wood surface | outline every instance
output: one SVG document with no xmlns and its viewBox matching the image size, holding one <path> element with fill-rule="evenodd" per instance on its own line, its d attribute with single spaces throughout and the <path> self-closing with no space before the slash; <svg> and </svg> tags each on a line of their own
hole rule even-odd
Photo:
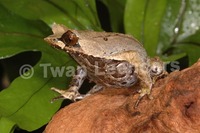
<svg viewBox="0 0 200 133">
<path fill-rule="evenodd" d="M 134 105 L 139 95 L 132 89 L 115 89 L 109 88 L 102 91 L 86 98 L 82 100 L 71 104 L 65 107 L 56 113 L 45 129 L 45 133 L 200 133 L 200 60 L 197 63 L 190 67 L 181 71 L 176 71 L 171 73 L 167 76 L 163 78 L 158 80 L 154 86 L 152 92 L 153 99 L 151 101 L 148 97 L 144 97 L 137 108 L 134 108 Z"/>
</svg>

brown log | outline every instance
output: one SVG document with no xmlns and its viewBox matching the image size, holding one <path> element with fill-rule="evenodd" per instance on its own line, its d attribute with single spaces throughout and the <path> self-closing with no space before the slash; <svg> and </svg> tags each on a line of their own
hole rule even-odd
<svg viewBox="0 0 200 133">
<path fill-rule="evenodd" d="M 45 129 L 45 133 L 134 133 L 200 133 L 200 61 L 189 68 L 185 69 L 181 71 L 176 71 L 171 73 L 166 77 L 157 81 L 153 88 L 152 93 L 153 99 L 151 100 L 146 97 L 142 99 L 137 108 L 133 108 L 138 95 L 137 93 L 133 93 L 134 91 L 130 89 L 107 89 L 103 91 L 88 97 L 83 100 L 76 102 L 65 107 L 56 113 Z"/>
</svg>

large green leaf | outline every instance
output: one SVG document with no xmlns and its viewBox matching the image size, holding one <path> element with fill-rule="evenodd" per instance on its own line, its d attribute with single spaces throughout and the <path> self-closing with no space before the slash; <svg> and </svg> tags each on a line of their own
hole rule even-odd
<svg viewBox="0 0 200 133">
<path fill-rule="evenodd" d="M 156 54 L 157 46 L 159 38 L 160 29 L 161 21 L 163 15 L 166 7 L 166 1 L 168 0 L 161 0 L 163 1 L 157 0 L 143 0 L 139 1 L 135 0 L 128 0 L 126 4 L 125 20 L 125 28 L 126 32 L 131 34 L 135 36 L 137 39 L 143 43 L 145 48 L 146 48 L 149 55 L 152 56 Z"/>
<path fill-rule="evenodd" d="M 21 17 L 17 16 L 3 7 L 4 6 L 1 6 L 0 19 L 0 33 L 1 37 L 0 42 L 1 47 L 0 50 L 1 50 L 0 55 L 1 58 L 6 57 L 8 57 L 12 55 L 26 50 L 26 51 L 40 48 L 41 47 L 37 47 L 40 46 L 43 47 L 43 45 L 37 44 L 37 40 L 38 41 L 42 41 L 43 37 L 44 37 L 51 33 L 51 29 L 45 24 L 41 21 L 37 21 L 24 19 Z M 31 41 L 31 40 L 33 37 L 36 41 Z M 31 44 L 35 44 L 35 45 L 31 45 Z M 22 43 L 21 44 L 21 45 L 18 44 Z M 38 46 L 34 46 L 37 45 L 39 45 Z"/>
<path fill-rule="evenodd" d="M 158 47 L 158 51 L 160 54 L 167 53 L 175 54 L 181 52 L 186 52 L 189 58 L 189 65 L 192 65 L 200 57 L 197 50 L 199 50 L 200 48 L 200 41 L 199 37 L 200 33 L 200 22 L 199 24 L 200 18 L 199 10 L 200 6 L 200 1 L 198 0 L 193 0 L 187 1 L 184 0 L 180 1 L 168 1 L 168 4 L 166 12 L 164 16 L 163 17 L 163 21 L 161 30 L 160 39 Z M 171 52 L 171 49 L 173 49 L 173 52 Z M 188 44 L 186 45 L 181 45 L 183 44 Z M 174 50 L 174 46 L 175 48 L 177 50 Z"/>
<path fill-rule="evenodd" d="M 190 43 L 200 44 L 200 40 L 195 38 L 199 38 L 200 26 L 200 0 L 192 0 L 188 1 L 182 0 L 182 5 L 183 7 L 185 3 L 185 9 L 183 13 L 182 22 L 180 26 L 180 31 L 178 33 L 177 42 L 185 42 L 182 40 L 187 40 L 187 38 L 190 38 Z M 192 37 L 192 38 L 189 37 L 193 36 Z"/>
<path fill-rule="evenodd" d="M 24 17 L 24 18 L 33 19 L 41 19 L 50 25 L 54 23 L 54 22 L 63 24 L 70 27 L 70 28 L 87 29 L 93 29 L 100 30 L 100 26 L 96 11 L 95 1 L 93 0 L 66 0 L 62 1 L 56 0 L 32 0 L 34 1 L 28 0 L 22 0 L 18 1 L 8 0 L 1 0 L 1 3 L 7 8 L 11 10 L 17 14 Z"/>
<path fill-rule="evenodd" d="M 129 34 L 131 34 L 141 42 L 143 43 L 143 39 L 144 33 L 143 34 L 144 19 L 146 4 L 146 0 L 127 0 L 125 11 L 124 20 L 125 32 Z"/>
<path fill-rule="evenodd" d="M 167 1 L 166 6 L 165 15 L 164 13 L 162 20 L 162 24 L 160 28 L 159 26 L 160 32 L 160 36 L 159 41 L 157 46 L 157 50 L 158 54 L 162 54 L 165 50 L 171 47 L 171 46 L 174 42 L 177 36 L 177 33 L 175 32 L 176 28 L 180 27 L 180 25 L 182 17 L 182 12 L 179 11 L 181 7 L 181 0 L 177 1 Z M 178 15 L 179 17 L 179 18 L 177 17 Z"/>
<path fill-rule="evenodd" d="M 200 1 L 198 0 L 193 0 L 187 1 L 184 0 L 180 1 L 168 1 L 165 15 L 163 17 L 162 21 L 162 25 L 160 33 L 160 38 L 157 53 L 161 54 L 172 47 L 171 46 L 181 42 L 184 43 L 189 43 L 194 44 L 194 43 L 198 44 L 200 43 L 199 36 L 199 32 L 200 22 L 199 24 L 200 18 L 199 11 L 200 5 L 199 7 Z"/>
<path fill-rule="evenodd" d="M 63 65 L 69 62 L 69 58 L 64 54 L 55 51 L 44 42 L 43 38 L 49 34 L 51 34 L 50 29 L 47 25 L 40 21 L 33 21 L 22 18 L 14 14 L 6 9 L 0 5 L 0 37 L 0 58 L 8 57 L 14 55 L 23 51 L 41 51 L 42 55 L 41 59 L 35 67 L 34 65 L 34 72 L 33 76 L 27 79 L 20 77 L 14 80 L 8 88 L 0 92 L 0 115 L 1 119 L 7 119 L 11 123 L 0 123 L 1 124 L 5 124 L 0 126 L 1 130 L 6 127 L 10 128 L 11 126 L 7 125 L 7 124 L 14 123 L 13 126 L 16 125 L 23 129 L 31 131 L 36 129 L 47 123 L 50 119 L 52 115 L 56 112 L 60 105 L 61 101 L 51 104 L 50 99 L 56 95 L 49 89 L 53 86 L 64 88 L 66 86 L 59 83 L 64 83 L 67 77 L 58 77 L 52 78 L 51 72 L 48 70 L 48 76 L 44 78 L 44 71 L 42 66 L 41 68 L 41 64 L 51 63 L 51 67 L 59 66 Z M 23 75 L 27 77 L 28 72 Z M 55 52 L 54 56 L 51 55 Z"/>
<path fill-rule="evenodd" d="M 106 5 L 109 11 L 110 20 L 113 33 L 114 32 L 123 32 L 124 29 L 122 28 L 124 28 L 123 23 L 124 12 L 126 1 L 127 0 L 114 0 L 116 1 L 110 0 L 99 0 L 102 2 Z"/>
<path fill-rule="evenodd" d="M 98 19 L 96 17 L 95 1 L 88 1 L 86 0 L 82 1 L 78 0 L 66 1 L 28 1 L 24 0 L 18 1 L 8 1 L 2 0 L 0 3 L 0 55 L 1 59 L 7 58 L 24 51 L 38 51 L 42 52 L 42 56 L 38 63 L 30 70 L 14 80 L 9 87 L 0 92 L 0 131 L 12 131 L 13 126 L 16 125 L 25 130 L 31 131 L 37 129 L 47 123 L 55 112 L 60 108 L 61 101 L 51 104 L 49 100 L 58 95 L 50 90 L 51 87 L 66 88 L 66 82 L 68 82 L 70 78 L 66 66 L 73 66 L 69 71 L 73 71 L 75 63 L 69 57 L 66 53 L 57 51 L 44 42 L 43 38 L 51 34 L 51 29 L 44 22 L 34 19 L 42 19 L 49 25 L 54 22 L 66 24 L 70 27 L 75 27 L 81 29 L 95 29 L 93 28 L 99 29 Z M 25 77 L 34 72 L 30 79 Z M 2 120 L 7 120 L 7 122 L 2 122 Z M 68 8 L 65 7 L 67 4 Z"/>
</svg>

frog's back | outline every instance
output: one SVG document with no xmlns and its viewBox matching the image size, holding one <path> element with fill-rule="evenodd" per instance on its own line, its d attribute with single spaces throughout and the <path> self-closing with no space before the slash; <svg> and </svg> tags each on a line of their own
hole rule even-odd
<svg viewBox="0 0 200 133">
<path fill-rule="evenodd" d="M 144 56 L 146 56 L 146 52 L 141 44 L 135 39 L 132 36 L 118 33 L 101 32 L 87 31 L 73 31 L 79 38 L 79 43 L 84 52 L 85 52 L 90 55 L 92 55 L 98 57 L 104 57 L 104 58 L 127 51 L 133 51 L 138 53 Z"/>
</svg>

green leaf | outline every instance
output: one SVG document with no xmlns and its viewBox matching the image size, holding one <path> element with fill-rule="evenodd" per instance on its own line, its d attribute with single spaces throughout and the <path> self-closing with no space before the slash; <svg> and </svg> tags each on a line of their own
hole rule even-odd
<svg viewBox="0 0 200 133">
<path fill-rule="evenodd" d="M 191 65 L 195 63 L 195 61 L 196 63 L 199 58 L 200 58 L 200 54 L 199 50 L 200 52 L 200 47 L 196 45 L 190 44 L 186 44 L 187 43 L 183 44 L 178 44 L 173 46 L 174 49 L 173 50 L 174 53 L 183 52 L 187 53 L 187 54 L 189 58 L 189 65 Z"/>
<path fill-rule="evenodd" d="M 38 45 L 38 46 L 33 45 L 38 41 L 43 41 L 42 39 L 49 34 L 51 34 L 51 29 L 45 24 L 42 21 L 28 20 L 17 16 L 0 5 L 1 6 L 0 21 L 0 37 L 1 35 L 0 44 L 1 46 L 0 51 L 1 49 L 0 56 L 1 58 L 10 56 L 26 50 L 26 51 L 39 49 L 38 48 L 39 44 L 35 44 Z M 35 42 L 30 40 L 33 38 L 37 41 Z M 43 47 L 43 46 L 44 45 L 40 46 Z M 14 24 L 12 23 L 15 22 Z M 20 46 L 18 45 L 21 44 Z"/>
<path fill-rule="evenodd" d="M 192 43 L 197 45 L 200 46 L 200 29 L 194 34 L 189 35 L 187 38 L 186 38 L 179 42 L 182 43 Z"/>
<path fill-rule="evenodd" d="M 0 132 L 3 133 L 13 133 L 14 131 L 15 123 L 4 117 L 0 117 Z"/>
<path fill-rule="evenodd" d="M 165 12 L 166 4 L 167 0 L 161 0 L 163 1 L 157 0 L 140 0 L 142 1 L 134 0 L 128 0 L 126 5 L 125 18 L 125 28 L 126 32 L 131 34 L 135 36 L 137 39 L 143 43 L 149 55 L 152 56 L 156 55 L 158 42 L 159 39 L 160 29 L 162 17 Z"/>
<path fill-rule="evenodd" d="M 97 15 L 95 1 L 93 0 L 67 0 L 63 1 L 53 0 L 33 0 L 35 1 L 25 0 L 16 1 L 10 0 L 1 0 L 1 3 L 7 8 L 11 10 L 17 14 L 25 18 L 30 19 L 40 19 L 50 25 L 54 23 L 55 22 L 61 24 L 63 24 L 71 28 L 86 29 L 93 29 L 100 30 L 100 24 Z"/>
<path fill-rule="evenodd" d="M 166 49 L 170 48 L 173 44 L 177 36 L 177 34 L 175 32 L 175 28 L 178 28 L 180 25 L 182 18 L 182 11 L 179 10 L 183 8 L 184 8 L 184 4 L 182 8 L 181 4 L 181 0 L 177 1 L 170 1 L 168 0 L 166 4 L 165 14 L 163 15 L 161 28 L 160 29 L 160 36 L 157 49 L 158 54 L 163 54 Z"/>
<path fill-rule="evenodd" d="M 183 51 L 182 46 L 178 47 L 176 46 L 177 49 L 180 48 L 179 50 L 171 51 L 174 45 L 180 45 L 184 43 L 197 45 L 195 47 L 199 49 L 198 47 L 200 43 L 199 37 L 200 25 L 199 21 L 200 21 L 199 9 L 200 1 L 196 0 L 184 1 L 186 0 L 177 1 L 161 0 L 163 1 L 155 0 L 157 1 L 149 0 L 143 0 L 139 1 L 135 0 L 127 0 L 124 20 L 125 22 L 125 29 L 127 33 L 134 35 L 137 39 L 143 43 L 149 55 L 152 56 L 157 55 L 155 54 L 161 55 L 163 54 L 169 56 L 167 59 L 171 60 L 171 59 L 183 56 L 177 51 Z M 194 62 L 198 56 L 196 56 L 192 53 L 193 49 L 188 47 L 191 50 L 187 50 L 187 53 L 190 57 L 190 64 Z"/>
<path fill-rule="evenodd" d="M 143 31 L 144 33 L 143 28 L 143 24 L 145 12 L 146 0 L 127 0 L 126 6 L 125 8 L 124 21 L 125 31 L 127 34 L 131 34 L 141 42 L 143 43 Z"/>
<path fill-rule="evenodd" d="M 148 54 L 151 56 L 155 56 L 157 51 L 159 37 L 161 25 L 162 23 L 162 17 L 165 12 L 165 11 L 167 0 L 150 0 L 148 3 L 145 16 L 144 25 L 144 46 L 147 50 Z"/>
<path fill-rule="evenodd" d="M 180 53 L 178 54 L 174 54 L 170 56 L 165 57 L 167 56 L 163 56 L 161 57 L 163 61 L 174 61 L 184 57 L 188 54 L 185 53 Z"/>
<path fill-rule="evenodd" d="M 43 41 L 43 38 L 48 35 L 51 34 L 50 29 L 46 24 L 41 21 L 30 20 L 20 17 L 9 11 L 0 4 L 0 37 L 0 58 L 6 58 L 21 52 L 26 51 L 42 51 L 42 56 L 38 64 L 34 66 L 34 69 L 32 69 L 26 73 L 22 76 L 15 79 L 8 88 L 0 92 L 0 116 L 5 119 L 25 130 L 31 131 L 37 129 L 45 124 L 50 120 L 52 116 L 60 107 L 61 101 L 56 102 L 51 105 L 50 101 L 56 94 L 49 89 L 53 86 L 60 88 L 66 88 L 66 77 L 64 72 L 62 77 L 54 75 L 53 76 L 50 68 L 55 69 L 55 67 L 63 67 L 67 64 L 68 65 L 75 65 L 70 60 L 70 58 L 64 53 L 56 51 Z M 22 77 L 28 75 L 26 74 L 33 72 L 31 70 L 35 70 L 33 74 L 30 78 L 26 79 Z M 4 129 L 4 123 L 0 122 L 0 131 Z M 45 72 L 44 68 L 41 65 L 50 65 Z"/>
<path fill-rule="evenodd" d="M 165 15 L 163 17 L 162 23 L 162 27 L 160 33 L 160 37 L 158 49 L 158 53 L 161 54 L 168 49 L 169 49 L 173 46 L 172 45 L 179 43 L 192 43 L 199 44 L 200 42 L 198 35 L 199 37 L 199 28 L 200 26 L 199 21 L 200 21 L 199 10 L 200 6 L 199 8 L 200 1 L 199 0 L 195 0 L 187 1 L 184 0 L 180 1 L 167 1 L 167 6 Z"/>
<path fill-rule="evenodd" d="M 123 22 L 124 12 L 125 8 L 126 0 L 115 0 L 113 4 L 113 0 L 99 0 L 102 2 L 106 5 L 109 11 L 110 20 L 112 29 L 112 31 L 117 32 L 122 32 L 124 31 L 123 27 L 124 29 Z M 113 5 L 114 3 L 114 7 Z"/>
<path fill-rule="evenodd" d="M 177 42 L 182 42 L 182 40 L 186 39 L 192 36 L 194 37 L 196 35 L 194 34 L 199 34 L 200 26 L 200 22 L 199 24 L 200 20 L 200 2 L 199 0 L 195 0 L 185 1 L 185 3 L 183 3 L 184 1 L 182 0 L 182 4 L 185 4 L 185 8 L 184 13 L 182 18 L 182 22 L 180 27 L 180 31 L 178 33 Z M 193 43 L 200 43 L 198 38 L 198 41 L 197 39 L 196 41 L 196 37 L 192 39 L 195 39 L 193 42 L 193 40 L 189 40 Z M 199 42 L 196 42 L 197 41 Z"/>
<path fill-rule="evenodd" d="M 198 0 L 193 0 L 187 1 L 184 0 L 180 1 L 168 1 L 167 11 L 163 18 L 162 30 L 161 31 L 160 42 L 158 47 L 158 51 L 162 52 L 167 51 L 170 53 L 175 54 L 183 52 L 187 53 L 187 54 L 189 58 L 189 65 L 191 65 L 196 62 L 199 57 L 200 57 L 199 53 L 200 45 L 200 41 L 199 37 L 200 33 L 200 22 L 199 24 L 200 19 L 199 10 L 200 6 L 200 1 Z"/>
</svg>

